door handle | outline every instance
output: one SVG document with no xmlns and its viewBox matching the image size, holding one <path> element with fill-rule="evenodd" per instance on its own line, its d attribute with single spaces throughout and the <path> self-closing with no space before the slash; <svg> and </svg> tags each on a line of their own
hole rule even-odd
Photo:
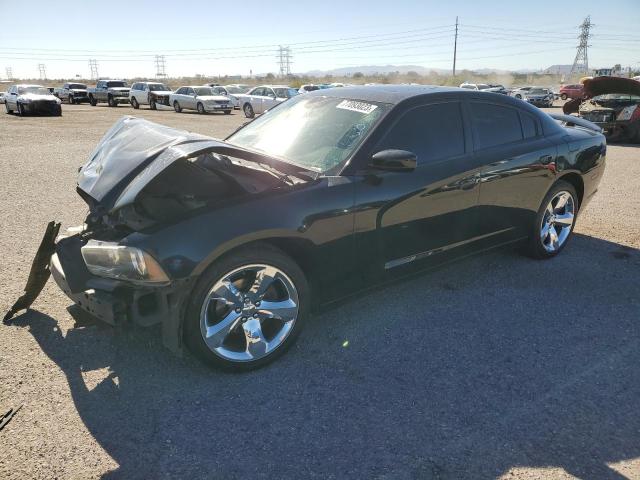
<svg viewBox="0 0 640 480">
<path fill-rule="evenodd" d="M 540 157 L 539 160 L 542 165 L 548 165 L 552 160 L 552 156 L 550 155 L 544 155 Z"/>
</svg>

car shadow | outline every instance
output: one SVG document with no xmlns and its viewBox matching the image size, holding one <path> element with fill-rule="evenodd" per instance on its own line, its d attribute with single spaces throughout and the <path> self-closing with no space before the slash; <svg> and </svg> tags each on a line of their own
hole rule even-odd
<svg viewBox="0 0 640 480">
<path fill-rule="evenodd" d="M 533 261 L 506 250 L 476 257 L 373 291 L 314 317 L 295 346 L 275 364 L 248 374 L 231 374 L 207 369 L 188 355 L 179 359 L 163 349 L 157 330 L 112 330 L 74 312 L 79 322 L 63 336 L 54 318 L 35 310 L 16 318 L 15 325 L 27 327 L 42 349 L 64 372 L 77 410 L 91 435 L 120 466 L 103 478 L 267 478 L 490 479 L 517 467 L 558 467 L 583 480 L 625 479 L 607 464 L 640 457 L 640 289 L 638 282 L 640 250 L 577 234 L 563 253 L 552 261 Z"/>
</svg>

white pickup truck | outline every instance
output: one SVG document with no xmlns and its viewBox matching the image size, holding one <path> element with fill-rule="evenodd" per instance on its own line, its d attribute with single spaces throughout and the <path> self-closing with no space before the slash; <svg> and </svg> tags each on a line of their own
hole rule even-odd
<svg viewBox="0 0 640 480">
<path fill-rule="evenodd" d="M 260 114 L 280 103 L 287 100 L 292 97 L 299 94 L 298 90 L 287 86 L 279 85 L 262 85 L 254 88 L 245 94 L 234 95 L 239 101 L 241 107 L 244 113 L 247 118 L 253 118 L 256 114 Z"/>
</svg>

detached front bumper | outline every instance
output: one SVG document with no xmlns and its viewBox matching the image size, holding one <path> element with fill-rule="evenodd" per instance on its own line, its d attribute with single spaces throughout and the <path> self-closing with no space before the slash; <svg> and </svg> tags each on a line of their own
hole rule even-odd
<svg viewBox="0 0 640 480">
<path fill-rule="evenodd" d="M 55 239 L 60 225 L 50 222 L 34 260 L 24 295 L 17 301 L 4 318 L 4 322 L 8 323 L 19 310 L 28 309 L 40 293 L 50 274 L 63 292 L 84 311 L 102 321 L 115 326 L 134 324 L 145 327 L 158 324 L 162 324 L 163 344 L 174 352 L 180 352 L 182 347 L 182 324 L 183 308 L 192 284 L 190 279 L 175 281 L 168 285 L 158 286 L 137 285 L 124 281 L 96 276 L 90 273 L 85 264 L 80 250 L 84 242 L 78 235 L 63 238 L 56 243 Z"/>
</svg>

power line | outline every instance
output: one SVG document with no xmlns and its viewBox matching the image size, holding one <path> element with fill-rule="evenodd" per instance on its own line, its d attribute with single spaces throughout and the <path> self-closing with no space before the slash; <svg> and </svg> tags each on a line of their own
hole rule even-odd
<svg viewBox="0 0 640 480">
<path fill-rule="evenodd" d="M 590 28 L 594 26 L 590 20 L 590 16 L 587 16 L 580 27 L 581 32 L 578 38 L 580 42 L 577 48 L 576 55 L 569 75 L 576 73 L 589 73 L 588 60 L 588 44 L 590 36 Z"/>
</svg>

